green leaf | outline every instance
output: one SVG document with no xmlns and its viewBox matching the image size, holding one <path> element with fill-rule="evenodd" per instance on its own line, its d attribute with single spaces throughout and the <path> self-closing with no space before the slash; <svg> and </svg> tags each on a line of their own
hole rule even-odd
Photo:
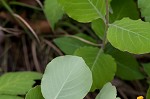
<svg viewBox="0 0 150 99">
<path fill-rule="evenodd" d="M 60 6 L 57 1 L 58 0 L 45 0 L 44 5 L 44 11 L 46 15 L 47 19 L 48 19 L 51 25 L 51 26 L 53 30 L 55 25 L 58 21 L 58 20 L 62 18 L 63 14 L 62 8 Z"/>
<path fill-rule="evenodd" d="M 132 20 L 128 18 L 125 18 L 119 21 L 114 22 L 114 23 L 109 25 L 110 27 L 109 26 L 107 37 L 110 43 L 115 47 L 122 51 L 127 51 L 131 53 L 137 54 L 141 54 L 150 52 L 150 23 L 141 21 L 142 20 Z"/>
<path fill-rule="evenodd" d="M 32 87 L 35 82 L 34 80 L 41 79 L 42 75 L 42 74 L 34 72 L 9 72 L 11 73 L 7 73 L 1 76 L 0 79 L 0 94 L 4 94 L 15 95 L 22 95 L 26 94 L 27 91 L 32 88 Z"/>
<path fill-rule="evenodd" d="M 75 53 L 75 55 L 80 56 L 83 58 L 91 70 L 92 72 L 93 80 L 93 84 L 91 90 L 92 91 L 96 90 L 94 89 L 98 89 L 102 88 L 103 85 L 107 83 L 107 82 L 112 80 L 114 78 L 116 70 L 116 64 L 114 60 L 111 56 L 104 53 L 99 49 L 95 47 L 84 47 L 77 49 Z"/>
<path fill-rule="evenodd" d="M 94 39 L 90 36 L 83 33 L 78 33 L 74 35 L 82 38 L 91 42 L 96 43 L 96 40 Z"/>
<path fill-rule="evenodd" d="M 124 17 L 130 17 L 132 19 L 139 19 L 139 15 L 138 10 L 136 4 L 134 0 L 112 0 L 111 5 L 113 11 L 112 15 L 110 12 L 110 21 L 111 23 L 117 20 L 119 20 L 123 18 Z"/>
<path fill-rule="evenodd" d="M 144 63 L 146 64 L 142 64 L 144 68 L 144 70 L 150 78 L 150 63 Z"/>
<path fill-rule="evenodd" d="M 150 1 L 148 0 L 138 0 L 138 7 L 139 7 L 141 11 L 141 14 L 144 18 L 145 16 L 145 21 L 146 21 L 150 22 L 150 15 L 149 10 L 150 12 L 150 6 L 149 8 L 150 4 Z"/>
<path fill-rule="evenodd" d="M 150 99 L 150 86 L 149 88 L 146 95 L 146 99 Z"/>
<path fill-rule="evenodd" d="M 123 51 L 118 50 L 113 47 L 109 45 L 105 48 L 107 49 L 106 52 L 106 53 L 110 54 L 113 58 L 115 58 L 117 65 L 117 70 L 116 75 L 124 80 L 136 80 L 145 78 L 143 74 L 140 72 L 140 68 L 137 61 L 136 60 L 133 56 L 132 54 L 125 52 L 121 52 Z"/>
<path fill-rule="evenodd" d="M 103 87 L 98 95 L 97 95 L 96 99 L 116 99 L 117 91 L 116 92 L 116 87 L 115 86 L 111 86 L 113 85 L 109 82 L 110 83 L 106 83 Z"/>
<path fill-rule="evenodd" d="M 91 87 L 92 83 L 92 74 L 90 70 L 82 58 L 77 56 L 73 56 L 67 55 L 68 56 L 64 56 L 58 57 L 52 60 L 47 66 L 44 74 L 42 79 L 41 86 L 42 93 L 45 99 L 83 99 L 85 96 L 89 91 Z"/>
<path fill-rule="evenodd" d="M 92 46 L 79 40 L 74 38 L 68 37 L 61 37 L 59 38 L 54 39 L 54 43 L 66 54 L 68 54 L 72 55 L 76 49 L 77 49 L 84 46 Z M 94 42 L 96 41 L 94 40 L 90 37 L 82 33 L 78 33 L 80 34 L 75 35 L 89 41 Z"/>
<path fill-rule="evenodd" d="M 103 20 L 102 19 L 99 19 L 92 21 L 92 28 L 99 38 L 103 40 L 104 35 L 105 31 L 105 24 Z"/>
<path fill-rule="evenodd" d="M 39 86 L 37 86 L 29 90 L 27 94 L 26 93 L 26 98 L 24 99 L 44 99 L 41 92 L 41 87 Z"/>
<path fill-rule="evenodd" d="M 72 18 L 80 22 L 91 22 L 91 21 L 96 19 L 101 18 L 104 20 L 105 12 L 106 14 L 105 0 L 58 0 L 61 5 L 64 9 L 65 12 Z"/>
<path fill-rule="evenodd" d="M 0 99 L 24 99 L 21 97 L 17 96 L 5 95 L 0 95 Z"/>
</svg>

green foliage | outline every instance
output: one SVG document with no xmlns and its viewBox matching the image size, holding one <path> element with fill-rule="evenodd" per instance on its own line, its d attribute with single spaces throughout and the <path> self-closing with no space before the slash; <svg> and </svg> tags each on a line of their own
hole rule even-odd
<svg viewBox="0 0 150 99">
<path fill-rule="evenodd" d="M 25 99 L 44 99 L 41 92 L 41 87 L 39 86 L 37 86 L 29 90 L 27 94 L 26 95 Z"/>
<path fill-rule="evenodd" d="M 133 55 L 127 52 L 123 52 L 116 49 L 109 45 L 108 45 L 106 49 L 106 53 L 110 54 L 111 56 L 112 54 L 113 59 L 114 57 L 117 64 L 117 70 L 116 75 L 121 78 L 125 80 L 132 80 L 143 79 L 144 77 L 145 76 L 141 73 L 139 68 L 140 68 L 138 63 L 134 57 L 133 56 Z"/>
<path fill-rule="evenodd" d="M 70 54 L 69 55 L 73 54 L 76 49 L 80 47 L 85 45 L 86 44 L 74 38 L 66 37 L 59 37 L 61 38 L 56 38 L 54 41 L 57 46 L 66 54 Z"/>
<path fill-rule="evenodd" d="M 17 96 L 5 95 L 0 95 L 0 99 L 24 99 L 21 97 Z"/>
<path fill-rule="evenodd" d="M 115 87 L 108 83 L 113 80 L 115 75 L 120 78 L 124 80 L 137 80 L 146 78 L 140 70 L 139 64 L 136 60 L 131 53 L 136 54 L 144 54 L 150 52 L 150 22 L 145 22 L 139 19 L 140 17 L 137 7 L 134 0 L 82 0 L 45 0 L 44 9 L 45 14 L 51 25 L 53 30 L 55 25 L 65 12 L 69 17 L 70 17 L 79 22 L 85 23 L 92 22 L 92 28 L 97 36 L 101 39 L 98 44 L 94 44 L 98 42 L 90 36 L 82 34 L 72 35 L 68 35 L 64 37 L 56 38 L 53 42 L 66 54 L 71 54 L 71 55 L 64 56 L 58 57 L 52 60 L 47 66 L 42 79 L 41 86 L 32 87 L 35 82 L 34 79 L 40 79 L 42 75 L 40 73 L 30 72 L 23 72 L 9 73 L 5 74 L 0 77 L 0 98 L 5 99 L 13 98 L 18 99 L 22 99 L 22 97 L 18 97 L 18 95 L 24 95 L 28 91 L 26 98 L 27 99 L 83 99 L 89 91 L 94 91 L 97 89 L 101 89 L 99 94 L 97 95 L 96 99 L 117 99 L 117 92 Z M 150 6 L 149 8 L 150 2 L 145 0 L 138 0 L 138 6 L 140 9 L 142 15 L 145 19 L 145 21 L 150 21 L 150 12 L 149 14 Z M 143 64 L 144 71 L 150 76 L 150 64 Z M 148 89 L 147 95 L 147 99 L 150 99 L 150 89 Z M 108 42 L 113 46 L 105 46 Z M 7 3 L 3 0 L 2 0 L 4 5 L 7 6 Z M 8 6 L 8 10 L 13 14 L 13 12 Z M 71 56 L 72 54 L 76 55 L 77 56 Z"/>
<path fill-rule="evenodd" d="M 150 78 L 150 63 L 144 63 L 146 64 L 142 64 L 145 72 L 146 72 L 146 73 Z"/>
<path fill-rule="evenodd" d="M 77 49 L 84 46 L 92 46 L 78 39 L 69 37 L 61 37 L 59 38 L 54 39 L 54 43 L 66 54 L 72 55 L 75 51 Z M 94 40 L 90 37 L 82 33 L 80 33 L 74 36 L 81 37 L 83 39 L 93 42 L 95 42 L 95 40 Z"/>
<path fill-rule="evenodd" d="M 10 72 L 12 73 L 7 73 L 1 76 L 0 79 L 0 96 L 1 94 L 16 95 L 22 95 L 26 94 L 27 91 L 32 88 L 32 87 L 35 82 L 34 80 L 41 79 L 42 75 L 40 73 L 32 72 Z"/>
<path fill-rule="evenodd" d="M 117 91 L 116 92 L 116 88 L 114 85 L 113 87 L 111 83 L 106 83 L 103 87 L 100 92 L 97 96 L 96 99 L 116 99 Z"/>
<path fill-rule="evenodd" d="M 58 57 L 52 60 L 47 66 L 44 74 L 42 79 L 41 86 L 42 93 L 45 99 L 83 99 L 85 96 L 89 91 L 91 87 L 92 83 L 92 75 L 90 70 L 81 57 L 73 56 L 71 56 L 67 55 L 69 56 L 64 56 Z"/>
<path fill-rule="evenodd" d="M 74 36 L 57 38 L 54 41 L 57 46 L 66 54 L 73 54 L 78 56 L 62 56 L 55 59 L 50 62 L 47 67 L 43 77 L 41 87 L 43 96 L 47 99 L 54 99 L 58 98 L 63 99 L 81 99 L 85 97 L 89 90 L 92 91 L 102 88 L 96 99 L 120 99 L 116 97 L 117 93 L 116 88 L 109 83 L 106 83 L 114 79 L 115 75 L 125 80 L 136 80 L 145 78 L 145 76 L 141 73 L 139 64 L 138 63 L 131 53 L 138 54 L 150 53 L 150 33 L 149 35 L 150 27 L 150 23 L 141 21 L 140 19 L 138 10 L 134 0 L 129 0 L 112 0 L 107 1 L 103 0 L 55 0 L 49 7 L 45 3 L 46 15 L 51 18 L 48 20 L 52 21 L 52 26 L 61 18 L 62 14 L 62 10 L 70 17 L 74 19 L 79 22 L 87 23 L 88 22 L 92 22 L 92 28 L 97 36 L 101 39 L 102 43 L 98 44 L 103 48 L 93 47 L 91 46 L 95 46 L 87 42 L 91 39 L 89 36 L 79 38 Z M 142 0 L 138 0 L 138 5 L 141 9 L 142 15 L 145 17 L 146 21 L 149 21 L 149 16 L 148 9 L 149 3 Z M 149 66 L 144 65 L 145 72 L 149 75 Z M 59 8 L 51 12 L 55 12 L 57 13 L 53 13 L 49 12 L 52 5 L 56 8 Z M 106 47 L 107 41 L 108 41 L 113 45 L 110 47 Z M 46 3 L 53 2 L 51 1 L 45 0 Z M 81 39 L 84 38 L 86 42 Z M 109 8 L 112 8 L 111 12 Z M 124 18 L 128 16 L 130 18 Z M 91 82 L 93 77 L 93 83 Z M 117 72 L 116 69 L 116 64 L 117 66 Z M 61 11 L 59 13 L 56 11 Z M 108 14 L 110 11 L 110 16 Z M 83 58 L 85 61 L 84 63 Z"/>
<path fill-rule="evenodd" d="M 93 21 L 92 22 L 92 28 L 99 38 L 103 40 L 105 31 L 105 24 L 103 20 L 102 19 L 98 19 Z"/>
<path fill-rule="evenodd" d="M 108 30 L 108 34 L 107 37 L 110 43 L 115 47 L 122 51 L 127 51 L 131 53 L 140 54 L 146 53 L 150 52 L 150 42 L 149 44 L 150 40 L 150 23 L 141 21 L 142 20 L 132 20 L 128 18 L 125 18 L 119 21 L 113 22 L 115 23 L 108 25 L 110 26 Z"/>
<path fill-rule="evenodd" d="M 61 5 L 66 13 L 72 18 L 80 22 L 92 22 L 90 21 L 100 18 L 102 18 L 104 21 L 104 17 L 106 12 L 105 5 L 106 7 L 105 2 L 105 0 L 58 0 Z"/>
<path fill-rule="evenodd" d="M 58 20 L 62 18 L 64 11 L 63 13 L 62 9 L 58 3 L 57 0 L 45 0 L 44 7 L 44 11 L 49 22 L 53 30 L 55 25 L 57 23 L 58 21 Z"/>
<path fill-rule="evenodd" d="M 111 56 L 106 54 L 102 52 L 102 50 L 97 49 L 99 48 L 91 47 L 81 47 L 83 48 L 79 48 L 75 53 L 75 55 L 80 56 L 84 59 L 87 65 L 88 65 L 92 72 L 93 78 L 93 84 L 91 90 L 92 91 L 96 90 L 94 89 L 98 89 L 102 88 L 103 85 L 109 81 L 111 81 L 114 77 L 116 70 L 116 64 L 114 60 Z"/>
<path fill-rule="evenodd" d="M 147 92 L 146 99 L 150 99 L 150 86 Z"/>
<path fill-rule="evenodd" d="M 146 19 L 144 20 L 150 22 L 150 12 L 149 14 L 150 6 L 149 8 L 150 4 L 150 1 L 148 0 L 138 0 L 138 7 L 140 8 L 142 16 Z"/>
<path fill-rule="evenodd" d="M 112 15 L 110 12 L 110 23 L 115 22 L 113 21 L 119 20 L 125 17 L 130 17 L 132 19 L 139 19 L 139 14 L 138 10 L 136 6 L 136 2 L 135 4 L 134 0 L 112 0 L 111 5 L 113 11 Z M 140 0 L 142 1 L 144 0 Z"/>
</svg>

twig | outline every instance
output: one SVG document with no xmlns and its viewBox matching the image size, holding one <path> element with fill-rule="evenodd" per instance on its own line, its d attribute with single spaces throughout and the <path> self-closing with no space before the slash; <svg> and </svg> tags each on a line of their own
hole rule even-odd
<svg viewBox="0 0 150 99">
<path fill-rule="evenodd" d="M 20 19 L 28 28 L 33 34 L 37 40 L 38 42 L 39 44 L 40 42 L 40 41 L 37 35 L 30 25 L 20 16 L 17 14 L 13 14 L 16 18 Z"/>
<path fill-rule="evenodd" d="M 44 39 L 43 41 L 48 45 L 54 49 L 58 54 L 62 56 L 63 54 L 54 44 L 49 41 Z"/>
<path fill-rule="evenodd" d="M 24 56 L 25 60 L 25 64 L 28 71 L 32 70 L 31 69 L 29 59 L 28 52 L 26 44 L 25 39 L 26 38 L 22 37 L 23 49 Z"/>
<path fill-rule="evenodd" d="M 7 53 L 12 46 L 13 45 L 9 45 L 9 41 L 8 39 L 5 43 L 4 51 L 6 51 L 2 54 L 4 55 L 3 58 L 4 56 L 1 66 L 4 72 L 8 72 L 8 53 Z"/>
<path fill-rule="evenodd" d="M 10 28 L 4 28 L 0 26 L 0 30 L 8 33 L 14 34 L 16 36 L 20 35 L 22 33 L 18 33 L 22 31 L 17 30 L 14 30 Z M 16 34 L 16 32 L 17 32 L 17 33 Z"/>
<path fill-rule="evenodd" d="M 124 93 L 123 91 L 118 88 L 119 89 L 117 89 L 120 94 L 123 98 L 124 99 L 128 99 L 128 98 Z"/>
<path fill-rule="evenodd" d="M 89 41 L 77 36 L 69 35 L 65 35 L 65 36 L 74 38 L 79 40 L 85 43 L 95 46 L 103 46 L 100 44 L 96 44 L 92 42 Z"/>
<path fill-rule="evenodd" d="M 96 44 L 87 40 L 77 36 L 71 35 L 70 35 L 65 31 L 61 29 L 61 31 L 66 35 L 59 35 L 61 36 L 65 36 L 74 38 L 79 40 L 85 43 L 95 46 L 103 46 L 100 44 Z"/>
<path fill-rule="evenodd" d="M 32 52 L 33 60 L 35 67 L 38 72 L 42 72 L 42 71 L 39 64 L 37 57 L 36 50 L 36 43 L 37 42 L 33 41 L 31 47 L 32 45 L 31 49 L 32 47 Z"/>
<path fill-rule="evenodd" d="M 20 2 L 12 1 L 8 3 L 10 4 L 8 5 L 16 5 L 25 7 L 37 10 L 42 11 L 42 9 L 38 7 L 29 5 L 29 4 L 22 3 Z"/>
<path fill-rule="evenodd" d="M 41 2 L 39 1 L 41 0 L 35 0 L 40 6 L 42 9 L 44 8 Z"/>
<path fill-rule="evenodd" d="M 106 8 L 106 15 L 105 22 L 106 20 L 105 25 L 107 27 L 105 27 L 104 40 L 103 38 L 102 49 L 104 50 L 107 39 L 107 31 L 109 27 L 109 0 L 105 0 Z"/>
<path fill-rule="evenodd" d="M 0 1 L 2 4 L 11 15 L 16 22 L 18 22 L 18 23 L 25 31 L 26 32 L 28 33 L 31 38 L 30 32 L 26 29 L 27 28 L 23 26 L 25 25 L 14 16 L 14 13 L 10 6 L 7 4 L 6 0 L 0 0 Z"/>
</svg>

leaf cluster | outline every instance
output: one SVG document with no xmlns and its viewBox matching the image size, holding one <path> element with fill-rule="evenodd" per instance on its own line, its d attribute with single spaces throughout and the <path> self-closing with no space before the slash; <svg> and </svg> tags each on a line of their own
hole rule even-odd
<svg viewBox="0 0 150 99">
<path fill-rule="evenodd" d="M 61 56 L 54 59 L 48 64 L 42 78 L 41 82 L 41 86 L 37 86 L 31 89 L 35 78 L 39 80 L 40 74 L 28 73 L 27 74 L 21 73 L 9 73 L 4 75 L 0 77 L 0 85 L 0 96 L 4 99 L 11 97 L 11 99 L 21 99 L 23 98 L 17 95 L 24 95 L 28 91 L 26 98 L 27 99 L 82 99 L 86 96 L 88 92 L 93 92 L 99 88 L 100 92 L 96 97 L 96 99 L 120 99 L 117 96 L 117 91 L 115 86 L 112 86 L 110 82 L 116 77 L 120 78 L 124 80 L 140 80 L 148 78 L 150 75 L 150 64 L 146 64 L 138 63 L 134 55 L 137 54 L 145 54 L 150 52 L 150 14 L 148 11 L 150 10 L 149 5 L 149 1 L 143 0 L 137 0 L 139 11 L 134 0 L 73 0 L 45 0 L 44 9 L 47 18 L 50 23 L 54 31 L 55 29 L 55 24 L 62 18 L 64 14 L 77 21 L 83 23 L 90 23 L 94 34 L 99 38 L 99 42 L 88 35 L 84 33 L 78 33 L 75 35 L 71 35 L 54 39 L 54 43 L 63 51 L 66 56 Z M 150 89 L 148 89 L 147 95 L 146 99 L 150 99 Z M 139 69 L 143 68 L 145 70 L 143 72 Z M 139 12 L 141 12 L 141 17 L 139 13 Z M 19 87 L 24 86 L 26 87 Z M 28 82 L 25 81 L 28 80 Z"/>
</svg>

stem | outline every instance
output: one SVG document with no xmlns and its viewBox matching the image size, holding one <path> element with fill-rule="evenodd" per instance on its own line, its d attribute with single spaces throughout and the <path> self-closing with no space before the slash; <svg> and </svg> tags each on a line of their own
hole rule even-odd
<svg viewBox="0 0 150 99">
<path fill-rule="evenodd" d="M 106 8 L 106 12 L 105 21 L 106 19 L 105 24 L 105 31 L 102 45 L 102 48 L 104 51 L 106 43 L 107 39 L 107 31 L 109 27 L 109 0 L 105 0 Z"/>
<path fill-rule="evenodd" d="M 13 1 L 9 2 L 10 5 L 16 5 L 29 8 L 36 10 L 42 11 L 42 9 L 35 6 L 32 6 L 24 3 Z"/>
<path fill-rule="evenodd" d="M 0 2 L 12 16 L 15 21 L 20 25 L 29 36 L 30 38 L 34 38 L 33 37 L 27 27 L 25 27 L 25 26 L 20 20 L 19 21 L 15 15 L 14 11 L 12 10 L 6 1 L 7 0 L 0 0 Z"/>
<path fill-rule="evenodd" d="M 77 39 L 85 43 L 95 46 L 100 47 L 98 46 L 103 46 L 101 44 L 97 44 L 89 41 L 80 37 L 71 35 L 65 35 L 65 36 Z"/>
</svg>

